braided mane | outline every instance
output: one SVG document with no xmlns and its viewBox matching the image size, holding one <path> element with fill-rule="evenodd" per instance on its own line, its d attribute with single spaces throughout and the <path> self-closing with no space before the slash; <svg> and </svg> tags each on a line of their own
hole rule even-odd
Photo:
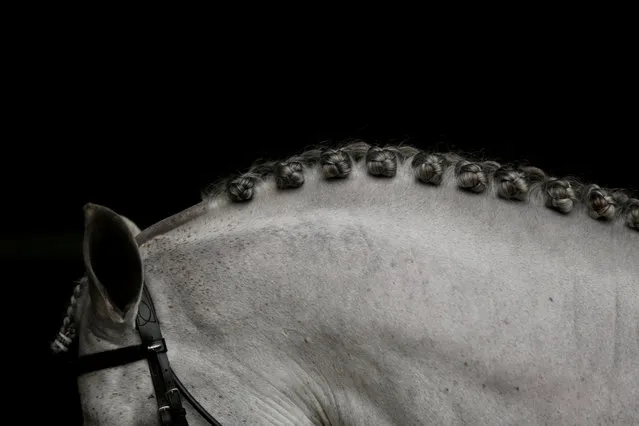
<svg viewBox="0 0 639 426">
<path fill-rule="evenodd" d="M 382 178 L 394 178 L 399 165 L 408 162 L 414 173 L 416 184 L 439 186 L 452 180 L 459 189 L 476 194 L 493 194 L 497 198 L 516 202 L 538 204 L 565 215 L 569 214 L 578 207 L 585 208 L 590 218 L 609 224 L 622 222 L 629 231 L 639 231 L 639 200 L 626 190 L 603 188 L 598 185 L 583 183 L 573 178 L 561 178 L 550 176 L 537 167 L 512 164 L 503 165 L 493 161 L 476 160 L 454 153 L 426 152 L 408 145 L 374 146 L 360 140 L 344 141 L 336 147 L 317 146 L 283 160 L 255 163 L 246 173 L 217 180 L 202 193 L 203 201 L 212 201 L 225 196 L 233 202 L 247 202 L 254 198 L 256 188 L 269 179 L 273 179 L 280 190 L 300 188 L 305 182 L 305 172 L 312 168 L 318 168 L 325 179 L 341 179 L 348 178 L 355 164 L 365 160 L 367 170 L 370 175 Z M 87 281 L 84 277 L 75 287 L 60 330 L 51 347 L 54 353 L 66 352 L 76 337 L 75 322 L 78 302 Z"/>
<path fill-rule="evenodd" d="M 268 179 L 274 178 L 279 189 L 296 188 L 304 185 L 304 171 L 314 167 L 319 168 L 326 179 L 341 179 L 349 176 L 355 163 L 365 160 L 369 175 L 390 178 L 395 176 L 399 164 L 409 161 L 417 182 L 438 186 L 454 178 L 456 186 L 463 190 L 474 193 L 492 193 L 501 199 L 539 204 L 566 215 L 579 206 L 585 207 L 591 218 L 609 222 L 624 221 L 630 230 L 639 230 L 639 200 L 631 197 L 630 190 L 603 188 L 595 184 L 585 184 L 574 178 L 561 178 L 549 176 L 543 171 L 536 167 L 470 159 L 456 153 L 425 152 L 409 145 L 383 146 L 372 146 L 362 140 L 345 141 L 337 148 L 315 147 L 281 161 L 256 162 L 246 173 L 221 179 L 209 186 L 201 195 L 204 200 L 212 201 L 225 194 L 233 202 L 250 201 L 254 196 L 255 188 Z"/>
</svg>

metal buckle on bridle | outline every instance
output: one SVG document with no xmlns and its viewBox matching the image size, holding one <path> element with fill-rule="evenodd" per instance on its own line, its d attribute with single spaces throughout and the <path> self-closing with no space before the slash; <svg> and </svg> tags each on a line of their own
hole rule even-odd
<svg viewBox="0 0 639 426">
<path fill-rule="evenodd" d="M 151 352 L 159 353 L 163 353 L 167 352 L 167 350 L 166 343 L 164 338 L 152 342 L 150 345 L 147 346 L 147 350 Z"/>
<path fill-rule="evenodd" d="M 175 411 L 177 409 L 181 408 L 181 400 L 178 388 L 172 388 L 164 394 L 166 398 L 170 405 L 166 405 L 159 408 L 160 411 L 165 410 L 171 410 Z"/>
<path fill-rule="evenodd" d="M 164 394 L 168 402 L 168 405 L 165 405 L 158 408 L 158 412 L 160 416 L 160 418 L 166 420 L 162 423 L 167 423 L 174 424 L 172 423 L 175 419 L 175 415 L 183 418 L 186 414 L 186 410 L 182 407 L 181 400 L 179 390 L 176 388 L 172 388 Z M 184 419 L 184 423 L 187 424 L 186 422 Z"/>
</svg>

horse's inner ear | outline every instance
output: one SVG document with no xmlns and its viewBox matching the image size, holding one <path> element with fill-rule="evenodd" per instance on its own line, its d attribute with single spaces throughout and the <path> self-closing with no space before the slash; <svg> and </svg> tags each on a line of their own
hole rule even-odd
<svg viewBox="0 0 639 426">
<path fill-rule="evenodd" d="M 141 290 L 143 279 L 142 264 L 137 245 L 131 230 L 124 219 L 109 209 L 89 203 L 85 208 L 86 221 L 84 255 L 87 273 L 96 297 L 106 299 L 101 301 L 91 299 L 94 303 L 106 302 L 101 308 L 115 311 L 120 317 L 124 317 L 137 301 Z M 110 316 L 111 312 L 105 312 Z"/>
</svg>

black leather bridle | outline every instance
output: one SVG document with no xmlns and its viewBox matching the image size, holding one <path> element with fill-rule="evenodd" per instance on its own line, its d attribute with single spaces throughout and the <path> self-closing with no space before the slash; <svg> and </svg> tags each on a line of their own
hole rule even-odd
<svg viewBox="0 0 639 426">
<path fill-rule="evenodd" d="M 144 286 L 136 320 L 136 327 L 142 340 L 142 344 L 81 356 L 74 362 L 77 375 L 127 364 L 147 358 L 149 366 L 158 406 L 159 419 L 162 426 L 187 426 L 186 412 L 182 405 L 180 392 L 207 422 L 214 426 L 222 426 L 219 422 L 204 409 L 187 390 L 172 370 L 167 355 L 167 346 L 160 329 L 152 299 L 145 284 Z"/>
</svg>

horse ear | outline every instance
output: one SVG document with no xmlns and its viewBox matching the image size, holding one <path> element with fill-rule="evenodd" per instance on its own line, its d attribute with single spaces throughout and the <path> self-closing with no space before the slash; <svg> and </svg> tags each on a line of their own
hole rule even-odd
<svg viewBox="0 0 639 426">
<path fill-rule="evenodd" d="M 96 204 L 88 204 L 84 206 L 85 222 L 85 229 L 83 247 L 83 258 L 89 284 L 91 310 L 101 319 L 112 325 L 128 323 L 132 324 L 136 314 L 143 284 L 143 266 L 135 236 L 139 229 L 129 220 L 107 208 Z"/>
</svg>

